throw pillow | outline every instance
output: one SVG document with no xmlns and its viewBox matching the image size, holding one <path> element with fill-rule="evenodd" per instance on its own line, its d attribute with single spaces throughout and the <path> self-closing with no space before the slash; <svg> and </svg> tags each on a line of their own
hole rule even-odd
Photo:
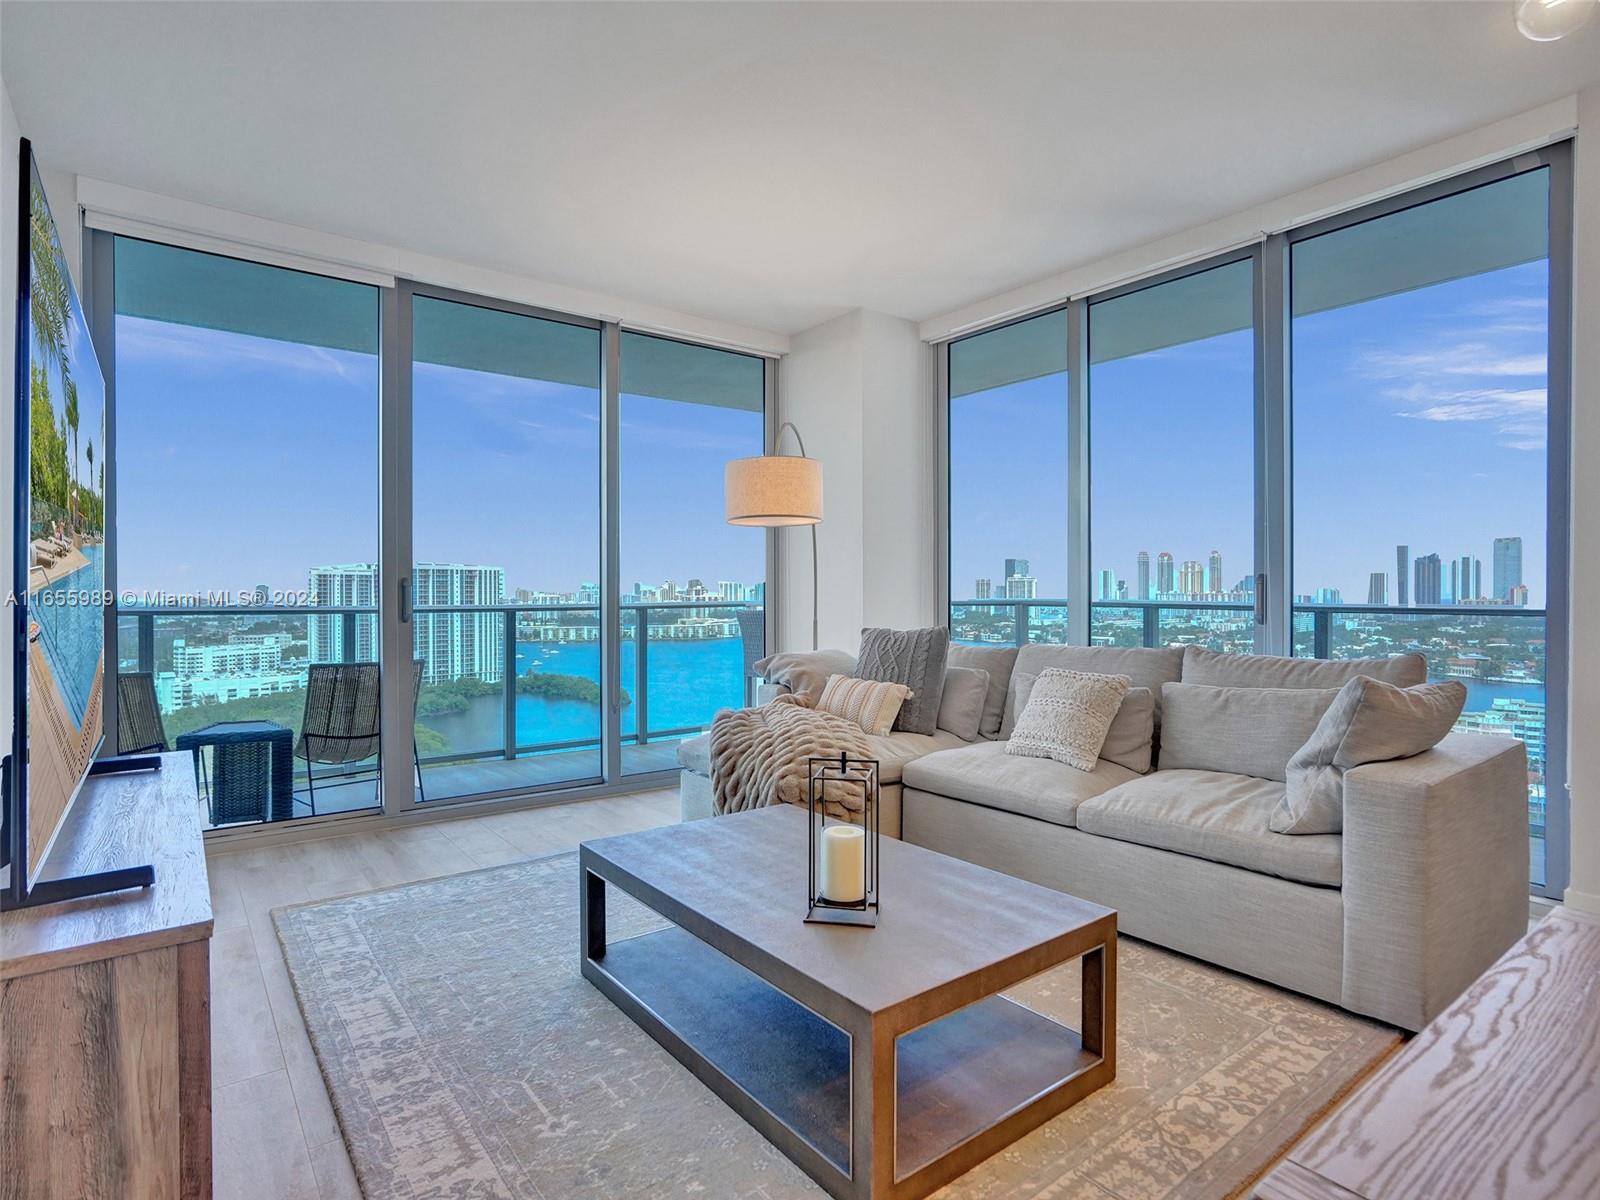
<svg viewBox="0 0 1600 1200">
<path fill-rule="evenodd" d="M 1163 688 L 1159 769 L 1208 770 L 1284 782 L 1289 759 L 1310 736 L 1338 693 L 1335 689 L 1224 687 L 1169 682 Z"/>
<path fill-rule="evenodd" d="M 896 717 L 910 694 L 908 688 L 898 683 L 873 681 L 837 674 L 829 677 L 816 708 L 856 723 L 869 735 L 884 736 L 891 731 Z"/>
<path fill-rule="evenodd" d="M 943 628 L 929 628 L 899 631 L 883 628 L 863 628 L 861 645 L 853 673 L 856 678 L 901 683 L 912 693 L 895 720 L 894 730 L 931 735 L 936 729 L 948 648 L 948 631 Z"/>
<path fill-rule="evenodd" d="M 989 684 L 989 671 L 976 668 L 951 666 L 946 669 L 942 695 L 936 727 L 955 734 L 965 741 L 972 742 L 979 738 Z"/>
<path fill-rule="evenodd" d="M 855 661 L 843 650 L 822 650 L 824 651 L 775 653 L 754 663 L 751 669 L 754 674 L 768 682 L 785 686 L 792 692 L 805 698 L 812 707 L 816 706 L 830 676 L 834 674 L 850 674 Z"/>
<path fill-rule="evenodd" d="M 982 669 L 988 673 L 988 686 L 979 736 L 992 739 L 999 734 L 1005 709 L 1009 681 L 1018 656 L 1018 648 L 1012 647 L 971 646 L 953 643 L 949 647 L 947 665 L 951 667 L 964 667 Z"/>
<path fill-rule="evenodd" d="M 1006 745 L 1006 754 L 1049 758 L 1086 772 L 1094 769 L 1108 732 L 1130 686 L 1129 678 L 1052 668 L 1041 673 Z"/>
<path fill-rule="evenodd" d="M 1146 687 L 1131 686 L 1123 698 L 1099 752 L 1099 757 L 1142 774 L 1148 773 L 1152 766 L 1155 717 L 1155 693 Z M 1040 676 L 1030 672 L 1019 672 L 1012 677 L 1013 704 L 1019 714 L 1025 710 Z"/>
<path fill-rule="evenodd" d="M 1285 794 L 1269 820 L 1272 831 L 1289 834 L 1341 833 L 1344 770 L 1363 764 L 1408 757 L 1432 748 L 1452 729 L 1468 698 L 1465 685 L 1457 681 L 1401 687 L 1360 675 L 1345 684 L 1304 745 L 1289 759 Z"/>
</svg>

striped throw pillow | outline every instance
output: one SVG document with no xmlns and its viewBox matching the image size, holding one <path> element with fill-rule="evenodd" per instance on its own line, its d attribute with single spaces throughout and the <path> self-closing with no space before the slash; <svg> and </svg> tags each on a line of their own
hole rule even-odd
<svg viewBox="0 0 1600 1200">
<path fill-rule="evenodd" d="M 903 684 L 862 679 L 835 673 L 829 677 L 817 706 L 819 710 L 847 719 L 857 724 L 869 735 L 884 736 L 890 732 L 903 703 L 912 695 L 911 690 Z"/>
</svg>

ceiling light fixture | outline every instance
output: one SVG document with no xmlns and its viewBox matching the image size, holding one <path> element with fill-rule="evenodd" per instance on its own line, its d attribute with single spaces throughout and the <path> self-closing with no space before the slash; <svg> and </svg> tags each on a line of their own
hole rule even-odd
<svg viewBox="0 0 1600 1200">
<path fill-rule="evenodd" d="M 1589 21 L 1600 6 L 1600 0 L 1514 0 L 1515 21 L 1518 29 L 1529 40 L 1540 42 L 1556 41 L 1577 31 Z"/>
</svg>

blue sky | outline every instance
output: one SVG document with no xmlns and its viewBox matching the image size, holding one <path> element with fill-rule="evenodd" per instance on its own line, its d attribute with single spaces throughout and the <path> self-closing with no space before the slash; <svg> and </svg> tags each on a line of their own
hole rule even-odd
<svg viewBox="0 0 1600 1200">
<path fill-rule="evenodd" d="M 1494 537 L 1520 535 L 1524 540 L 1524 572 L 1534 606 L 1544 600 L 1546 265 L 1540 261 L 1296 319 L 1293 328 L 1295 592 L 1338 586 L 1347 600 L 1365 601 L 1369 572 L 1384 569 L 1393 595 L 1394 546 L 1409 543 L 1413 557 L 1436 551 L 1445 560 L 1468 553 L 1482 559 L 1485 590 L 1490 586 Z M 1212 549 L 1221 550 L 1228 586 L 1253 569 L 1253 390 L 1250 334 L 1242 331 L 1095 366 L 1090 377 L 1092 566 L 1133 581 L 1138 549 L 1205 561 Z M 1059 374 L 956 399 L 951 412 L 952 588 L 957 597 L 969 596 L 975 577 L 1000 578 L 1005 557 L 1029 557 L 1041 595 L 1064 595 L 1066 580 L 1066 375 Z"/>
<path fill-rule="evenodd" d="M 1521 535 L 1531 603 L 1543 604 L 1546 265 L 1537 262 L 1302 318 L 1294 322 L 1295 591 L 1338 586 L 1347 600 L 1364 601 L 1369 571 L 1392 571 L 1397 541 L 1422 554 L 1479 556 L 1489 583 L 1494 536 Z M 124 588 L 183 590 L 302 586 L 311 564 L 374 560 L 377 550 L 377 360 L 370 356 L 125 317 L 118 319 L 120 568 Z M 595 390 L 426 365 L 415 373 L 415 557 L 505 565 L 509 586 L 567 591 L 598 577 L 598 397 Z M 1097 365 L 1091 374 L 1092 566 L 1133 581 L 1138 549 L 1202 561 L 1219 549 L 1229 586 L 1253 569 L 1252 365 L 1248 331 Z M 999 579 L 1005 556 L 1029 557 L 1043 595 L 1064 595 L 1066 582 L 1065 375 L 1056 375 L 957 399 L 951 411 L 952 580 L 958 597 L 980 576 Z M 722 522 L 722 467 L 729 458 L 759 452 L 760 414 L 624 395 L 622 409 L 622 581 L 760 579 L 763 535 Z"/>
<path fill-rule="evenodd" d="M 300 589 L 312 564 L 376 560 L 378 542 L 378 365 L 376 357 L 123 316 L 118 320 L 120 585 L 129 589 L 239 590 L 256 583 Z M 414 371 L 414 552 L 417 560 L 463 561 L 505 566 L 508 586 L 568 591 L 599 577 L 599 402 L 596 390 L 422 364 Z M 722 466 L 728 458 L 760 452 L 760 414 L 624 395 L 622 405 L 622 562 L 624 582 L 760 580 L 764 564 L 762 531 L 729 527 L 722 520 Z"/>
</svg>

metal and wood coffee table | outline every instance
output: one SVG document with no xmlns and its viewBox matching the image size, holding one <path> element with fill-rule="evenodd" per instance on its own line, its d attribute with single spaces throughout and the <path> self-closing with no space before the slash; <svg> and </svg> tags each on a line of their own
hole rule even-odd
<svg viewBox="0 0 1600 1200">
<path fill-rule="evenodd" d="M 806 924 L 806 813 L 788 805 L 586 842 L 580 848 L 582 974 L 833 1196 L 855 1200 L 906 1200 L 930 1193 L 1114 1078 L 1116 912 L 891 838 L 882 842 L 880 922 L 875 929 Z M 1083 1012 L 1076 1031 L 996 993 L 1081 955 Z M 674 923 L 657 931 L 607 944 L 606 885 L 618 887 Z"/>
</svg>

